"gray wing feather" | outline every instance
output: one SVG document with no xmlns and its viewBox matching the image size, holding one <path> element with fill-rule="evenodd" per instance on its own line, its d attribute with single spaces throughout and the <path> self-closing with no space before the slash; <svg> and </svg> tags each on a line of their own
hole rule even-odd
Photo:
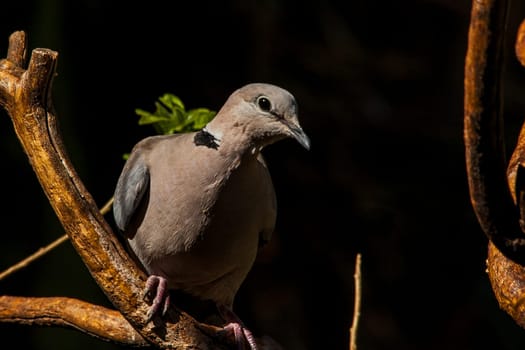
<svg viewBox="0 0 525 350">
<path fill-rule="evenodd" d="M 117 183 L 114 195 L 113 212 L 116 225 L 121 231 L 125 232 L 142 200 L 149 187 L 149 181 L 150 177 L 148 168 L 141 157 L 132 154 L 125 165 Z"/>
</svg>

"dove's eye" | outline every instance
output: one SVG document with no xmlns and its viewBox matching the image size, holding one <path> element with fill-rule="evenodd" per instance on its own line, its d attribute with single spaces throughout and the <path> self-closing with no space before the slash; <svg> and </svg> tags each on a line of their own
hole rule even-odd
<svg viewBox="0 0 525 350">
<path fill-rule="evenodd" d="M 256 102 L 258 106 L 261 110 L 265 112 L 269 112 L 271 109 L 272 108 L 270 100 L 266 97 L 265 96 L 262 96 L 258 97 Z"/>
</svg>

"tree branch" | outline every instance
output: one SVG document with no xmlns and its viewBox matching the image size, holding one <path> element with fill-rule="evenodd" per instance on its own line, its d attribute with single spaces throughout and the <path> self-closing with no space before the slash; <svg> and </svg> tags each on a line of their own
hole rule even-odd
<svg viewBox="0 0 525 350">
<path fill-rule="evenodd" d="M 525 267 L 512 261 L 504 256 L 493 244 L 489 243 L 488 257 L 487 262 L 487 272 L 496 298 L 500 307 L 511 316 L 518 325 L 525 328 Z"/>
<path fill-rule="evenodd" d="M 57 326 L 76 329 L 99 339 L 114 342 L 122 345 L 138 347 L 150 346 L 139 333 L 135 331 L 122 315 L 118 311 L 112 310 L 75 299 L 59 297 L 38 298 L 24 297 L 0 296 L 0 322 L 6 322 L 30 325 Z"/>
<path fill-rule="evenodd" d="M 468 180 L 472 205 L 483 230 L 491 242 L 507 257 L 521 264 L 525 264 L 525 237 L 519 225 L 519 213 L 513 202 L 507 185 L 504 153 L 501 93 L 501 79 L 503 67 L 503 49 L 508 8 L 508 0 L 474 0 L 472 4 L 471 19 L 469 31 L 468 47 L 465 64 L 464 134 Z"/>
<path fill-rule="evenodd" d="M 504 178 L 505 170 L 501 92 L 501 75 L 503 68 L 503 44 L 505 35 L 508 1 L 485 0 L 473 2 L 465 69 L 465 141 L 467 169 L 472 204 L 482 228 L 490 240 L 488 249 L 487 272 L 496 298 L 500 307 L 512 317 L 518 325 L 525 328 L 525 247 L 523 230 L 525 214 L 525 185 L 523 171 L 525 156 L 525 127 L 522 127 L 517 144 L 509 163 L 507 171 L 507 179 Z M 519 29 L 515 46 L 517 58 L 525 65 L 525 26 L 523 22 Z"/>
<path fill-rule="evenodd" d="M 159 348 L 182 349 L 195 349 L 222 348 L 217 342 L 218 328 L 197 323 L 192 317 L 171 307 L 164 323 L 146 323 L 147 306 L 141 297 L 146 275 L 133 263 L 104 219 L 91 196 L 79 178 L 66 153 L 57 123 L 51 99 L 52 84 L 57 62 L 58 54 L 48 49 L 37 49 L 33 50 L 27 69 L 23 68 L 26 58 L 26 40 L 24 32 L 15 32 L 10 37 L 7 58 L 0 60 L 0 105 L 6 109 L 12 121 L 16 133 L 44 191 L 73 245 L 95 280 L 111 302 L 131 325 L 146 341 Z M 80 323 L 77 327 L 89 329 L 89 323 Z M 111 339 L 111 335 L 97 334 L 101 337 Z"/>
<path fill-rule="evenodd" d="M 350 335 L 349 350 L 357 350 L 357 333 L 358 329 L 361 310 L 362 285 L 361 268 L 361 262 L 362 258 L 359 252 L 356 256 L 354 276 L 354 309 L 352 323 L 350 329 Z"/>
<path fill-rule="evenodd" d="M 515 263 L 503 255 L 493 244 L 489 244 L 488 259 L 487 258 L 488 275 L 497 300 L 501 308 L 509 314 L 515 321 L 521 327 L 525 328 L 525 266 Z M 508 185 L 515 205 L 517 205 L 520 215 L 519 223 L 523 231 L 525 224 L 525 176 L 524 172 L 525 156 L 525 123 L 521 129 L 516 145 L 508 165 L 507 174 Z M 524 67 L 525 65 L 525 21 L 523 21 L 518 30 L 515 45 L 515 52 L 518 59 Z"/>
</svg>

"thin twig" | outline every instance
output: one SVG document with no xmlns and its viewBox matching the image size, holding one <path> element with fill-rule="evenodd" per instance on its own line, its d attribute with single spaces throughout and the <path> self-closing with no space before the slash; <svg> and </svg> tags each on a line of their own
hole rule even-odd
<svg viewBox="0 0 525 350">
<path fill-rule="evenodd" d="M 356 340 L 357 338 L 357 333 L 360 315 L 361 301 L 362 282 L 361 277 L 361 254 L 358 253 L 356 257 L 354 276 L 354 289 L 355 293 L 354 300 L 354 308 L 352 324 L 350 330 L 350 350 L 357 350 Z"/>
<path fill-rule="evenodd" d="M 46 254 L 64 242 L 68 240 L 68 235 L 63 235 L 63 236 L 54 241 L 50 244 L 45 247 L 40 248 L 39 250 L 12 266 L 7 269 L 0 274 L 0 280 L 1 280 L 21 269 L 26 267 L 30 264 Z"/>
<path fill-rule="evenodd" d="M 69 235 L 65 234 L 48 245 L 39 249 L 39 250 L 12 266 L 0 273 L 0 281 L 12 274 L 26 267 L 35 261 L 51 251 L 57 247 L 64 242 L 68 240 L 68 236 Z M 106 202 L 106 203 L 100 210 L 101 214 L 104 215 L 109 211 L 113 202 L 113 198 L 112 198 Z"/>
<path fill-rule="evenodd" d="M 113 203 L 113 198 L 112 196 L 100 210 L 100 213 L 103 215 L 107 214 L 111 208 L 111 207 Z"/>
</svg>

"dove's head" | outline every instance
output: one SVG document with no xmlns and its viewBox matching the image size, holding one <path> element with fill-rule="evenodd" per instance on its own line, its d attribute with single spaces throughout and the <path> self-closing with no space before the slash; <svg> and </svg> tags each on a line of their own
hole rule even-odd
<svg viewBox="0 0 525 350">
<path fill-rule="evenodd" d="M 218 138 L 235 137 L 240 136 L 260 148 L 277 141 L 289 137 L 293 138 L 308 150 L 310 146 L 310 140 L 301 127 L 298 120 L 296 99 L 286 90 L 274 85 L 259 83 L 253 83 L 244 86 L 232 93 L 217 115 L 206 128 L 211 132 L 216 131 Z"/>
</svg>

